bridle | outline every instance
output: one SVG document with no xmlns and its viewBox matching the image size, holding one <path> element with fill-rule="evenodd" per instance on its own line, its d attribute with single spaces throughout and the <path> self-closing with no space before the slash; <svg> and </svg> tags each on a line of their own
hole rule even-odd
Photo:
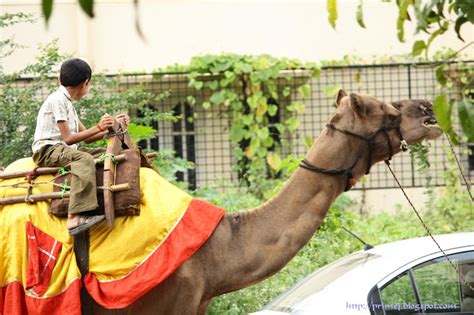
<svg viewBox="0 0 474 315">
<path fill-rule="evenodd" d="M 394 128 L 400 140 L 400 149 L 405 152 L 408 148 L 408 144 L 403 138 L 400 127 L 401 119 L 401 115 L 398 116 L 394 124 L 390 125 L 388 121 L 388 115 L 385 109 L 385 104 L 383 104 L 384 110 L 383 125 L 373 133 L 366 137 L 337 127 L 333 123 L 328 123 L 325 127 L 344 134 L 364 141 L 368 152 L 368 157 L 366 170 L 365 174 L 369 174 L 372 163 L 372 158 L 374 139 L 381 132 L 385 137 L 389 153 L 389 157 L 385 160 L 386 162 L 390 161 L 393 155 L 393 151 L 392 142 L 390 138 L 389 131 Z M 304 158 L 299 165 L 302 168 L 318 173 L 335 176 L 340 176 L 344 179 L 345 185 L 344 191 L 349 191 L 356 182 L 353 176 L 353 169 L 362 158 L 366 150 L 361 150 L 361 151 L 356 159 L 350 167 L 345 169 L 326 169 L 317 167 Z"/>
</svg>

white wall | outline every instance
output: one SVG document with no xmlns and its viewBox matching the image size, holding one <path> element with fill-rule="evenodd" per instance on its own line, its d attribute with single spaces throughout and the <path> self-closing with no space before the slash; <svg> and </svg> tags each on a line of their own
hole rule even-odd
<svg viewBox="0 0 474 315">
<path fill-rule="evenodd" d="M 327 21 L 326 0 L 140 0 L 140 9 L 136 13 L 131 0 L 96 0 L 96 19 L 88 19 L 79 8 L 76 0 L 55 0 L 53 13 L 48 28 L 41 17 L 40 0 L 0 0 L 0 14 L 22 11 L 34 13 L 38 18 L 38 23 L 16 26 L 2 30 L 1 38 L 14 36 L 17 41 L 30 47 L 18 52 L 2 61 L 6 72 L 17 70 L 34 60 L 38 43 L 45 43 L 57 37 L 62 51 L 69 52 L 94 64 L 96 70 L 120 71 L 151 71 L 156 68 L 177 63 L 187 63 L 191 57 L 198 54 L 227 52 L 257 54 L 267 53 L 277 56 L 293 57 L 308 61 L 318 61 L 322 59 L 338 59 L 348 54 L 356 54 L 368 59 L 375 55 L 390 55 L 411 52 L 413 25 L 406 25 L 407 43 L 399 43 L 396 34 L 397 9 L 395 3 L 384 3 L 379 0 L 366 0 L 364 8 L 366 29 L 359 28 L 355 19 L 357 0 L 339 1 L 339 15 L 337 30 L 332 29 Z M 452 35 L 438 39 L 432 47 L 448 46 L 456 49 L 465 45 Z M 139 13 L 141 26 L 146 38 L 146 42 L 139 38 L 134 25 L 134 14 Z M 463 26 L 463 33 L 467 43 L 474 39 L 473 26 Z M 474 52 L 473 46 L 469 52 Z"/>
</svg>

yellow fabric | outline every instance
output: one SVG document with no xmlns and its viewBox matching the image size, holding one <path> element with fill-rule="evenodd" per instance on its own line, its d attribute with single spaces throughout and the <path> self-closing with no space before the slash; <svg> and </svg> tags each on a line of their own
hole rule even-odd
<svg viewBox="0 0 474 315">
<path fill-rule="evenodd" d="M 144 168 L 140 169 L 140 181 L 142 196 L 141 215 L 137 217 L 117 217 L 113 228 L 108 228 L 106 222 L 102 222 L 91 229 L 90 246 L 90 272 L 95 273 L 98 280 L 109 280 L 122 278 L 129 273 L 154 251 L 164 240 L 185 212 L 192 199 L 189 195 L 169 183 L 151 169 Z M 33 225 L 63 244 L 57 263 L 53 271 L 51 282 L 44 296 L 54 296 L 65 290 L 74 279 L 80 277 L 80 273 L 76 264 L 73 248 L 73 238 L 69 236 L 66 226 L 66 219 L 60 219 L 47 213 L 49 208 L 49 202 L 39 202 L 33 205 L 23 203 L 0 207 L 0 287 L 17 280 L 25 287 L 26 281 L 27 255 L 26 222 L 31 221 Z M 2 187 L 6 185 L 25 180 L 21 178 L 17 179 L 0 180 L 0 198 L 11 196 L 26 195 L 26 188 L 20 188 Z M 35 165 L 31 158 L 18 160 L 6 168 L 7 172 L 33 169 Z M 37 185 L 33 190 L 34 194 L 52 192 L 53 185 Z M 35 182 L 51 180 L 52 176 L 46 175 L 35 178 Z"/>
</svg>

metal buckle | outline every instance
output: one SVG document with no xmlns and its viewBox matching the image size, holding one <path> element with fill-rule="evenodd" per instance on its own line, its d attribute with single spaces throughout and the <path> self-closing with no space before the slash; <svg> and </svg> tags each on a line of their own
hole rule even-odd
<svg viewBox="0 0 474 315">
<path fill-rule="evenodd" d="M 408 150 L 408 142 L 407 144 L 406 140 L 402 139 L 400 145 L 400 149 L 404 152 Z"/>
</svg>

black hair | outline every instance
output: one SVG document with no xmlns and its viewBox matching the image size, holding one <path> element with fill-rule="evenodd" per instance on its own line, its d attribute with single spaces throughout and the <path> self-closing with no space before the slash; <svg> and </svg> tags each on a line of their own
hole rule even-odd
<svg viewBox="0 0 474 315">
<path fill-rule="evenodd" d="M 91 79 L 92 71 L 90 67 L 86 62 L 82 60 L 77 58 L 66 60 L 66 61 L 62 63 L 60 71 L 60 82 L 62 86 L 69 87 L 67 86 L 73 87 L 77 86 Z"/>
</svg>

